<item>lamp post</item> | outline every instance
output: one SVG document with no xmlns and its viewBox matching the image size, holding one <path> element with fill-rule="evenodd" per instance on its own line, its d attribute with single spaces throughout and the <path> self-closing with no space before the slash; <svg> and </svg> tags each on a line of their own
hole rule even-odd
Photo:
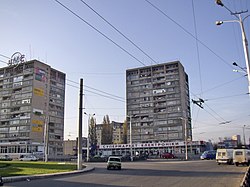
<svg viewBox="0 0 250 187">
<path fill-rule="evenodd" d="M 132 144 L 132 117 L 135 117 L 135 115 L 132 115 L 128 116 L 130 115 L 126 116 L 129 117 L 130 121 L 130 126 L 129 124 L 130 128 L 130 153 L 131 157 L 130 155 L 131 161 L 133 161 L 133 157 Z"/>
<path fill-rule="evenodd" d="M 132 116 L 130 116 L 130 151 L 131 157 L 131 161 L 133 161 L 133 157 L 132 146 Z"/>
<path fill-rule="evenodd" d="M 88 120 L 87 131 L 87 154 L 86 161 L 89 162 L 89 131 L 90 121 L 90 117 L 92 117 L 96 114 L 87 114 L 85 111 L 84 114 L 88 116 Z"/>
<path fill-rule="evenodd" d="M 181 117 L 180 119 L 184 120 L 184 126 L 185 140 L 185 159 L 188 160 L 188 153 L 187 138 L 187 118 L 185 118 Z"/>
<path fill-rule="evenodd" d="M 223 7 L 228 10 L 231 14 L 232 15 L 236 17 L 236 20 L 218 21 L 216 21 L 216 25 L 222 25 L 223 23 L 230 22 L 236 22 L 240 24 L 241 31 L 242 37 L 243 46 L 245 58 L 247 70 L 248 80 L 248 88 L 250 94 L 250 63 L 249 58 L 248 43 L 245 32 L 244 26 L 244 22 L 250 15 L 245 16 L 247 17 L 242 18 L 241 15 L 242 13 L 246 13 L 247 11 L 236 12 L 232 12 L 229 8 L 224 5 L 221 0 L 216 0 L 216 4 Z"/>
</svg>

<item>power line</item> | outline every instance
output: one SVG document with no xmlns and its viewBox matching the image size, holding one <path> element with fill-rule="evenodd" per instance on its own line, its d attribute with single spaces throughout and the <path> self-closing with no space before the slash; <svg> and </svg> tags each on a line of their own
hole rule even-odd
<svg viewBox="0 0 250 187">
<path fill-rule="evenodd" d="M 125 100 L 123 97 L 117 96 L 104 91 L 102 91 L 98 89 L 85 85 L 84 86 L 84 87 L 97 91 L 103 93 L 112 97 L 114 97 L 120 99 Z M 78 84 L 77 82 L 67 79 L 66 80 L 73 83 Z"/>
<path fill-rule="evenodd" d="M 84 89 L 85 92 L 89 92 L 94 94 L 97 95 L 108 98 L 114 100 L 122 102 L 125 102 L 125 100 L 120 99 L 110 96 L 98 93 L 87 89 Z M 66 85 L 73 87 L 77 89 L 81 89 L 79 87 L 66 83 Z"/>
<path fill-rule="evenodd" d="M 206 107 L 208 107 L 213 113 L 214 111 L 214 115 L 215 114 L 224 122 L 228 121 L 226 120 L 222 117 L 210 107 L 205 103 Z"/>
<path fill-rule="evenodd" d="M 95 27 L 85 20 L 80 16 L 65 5 L 60 2 L 61 1 L 55 0 L 56 2 L 71 13 L 82 21 L 90 27 L 100 34 L 115 45 L 116 46 L 126 53 L 138 62 L 144 66 L 146 66 L 145 64 L 129 52 L 118 44 L 113 40 L 99 30 Z"/>
<path fill-rule="evenodd" d="M 0 56 L 1 56 L 5 58 L 10 59 L 9 57 L 2 54 L 0 54 Z"/>
<path fill-rule="evenodd" d="M 250 94 L 248 93 L 244 93 L 246 94 L 239 94 L 227 96 L 224 96 L 215 98 L 205 99 L 205 101 L 218 100 L 224 99 L 228 98 L 241 96 Z"/>
<path fill-rule="evenodd" d="M 215 52 L 204 43 L 193 35 L 193 34 L 186 29 L 180 24 L 172 18 L 169 16 L 163 11 L 151 2 L 149 0 L 145 0 L 146 2 L 159 12 L 164 16 L 170 20 L 178 26 L 185 32 L 189 35 L 196 40 L 207 49 L 216 56 L 223 62 L 231 68 L 232 68 L 232 65 L 230 64 L 224 59 Z"/>
<path fill-rule="evenodd" d="M 208 89 L 203 92 L 203 93 L 208 92 L 215 89 L 219 88 L 223 86 L 231 83 L 244 77 L 246 77 L 246 75 L 244 75 L 242 76 L 237 78 L 224 83 L 218 85 L 214 87 Z"/>
<path fill-rule="evenodd" d="M 124 103 L 126 101 L 124 100 L 118 99 L 113 97 L 101 94 L 100 94 L 96 92 L 94 92 L 90 90 L 85 89 L 86 92 L 94 93 L 94 94 L 104 97 L 114 100 L 119 101 Z"/>
<path fill-rule="evenodd" d="M 193 13 L 194 23 L 195 33 L 196 45 L 197 57 L 198 63 L 199 77 L 200 81 L 201 93 L 202 95 L 203 89 L 202 83 L 201 70 L 200 55 L 198 41 L 197 28 L 196 21 L 195 10 L 194 5 L 194 1 L 192 0 L 192 7 Z"/>
<path fill-rule="evenodd" d="M 99 92 L 106 94 L 107 95 L 100 94 L 96 92 L 89 90 L 85 89 L 85 91 L 96 94 L 97 95 L 105 97 L 111 99 L 122 102 L 125 102 L 125 99 L 121 97 L 111 94 L 108 93 L 94 88 L 85 85 L 85 87 L 86 87 L 90 89 L 92 89 Z M 77 89 L 81 89 L 79 87 L 71 84 L 65 83 L 67 85 Z M 76 82 L 68 79 L 65 79 L 68 81 L 78 85 L 79 83 Z M 7 56 L 0 54 L 0 56 L 4 56 L 4 57 L 8 58 Z M 32 73 L 35 73 L 31 71 L 29 71 Z M 7 64 L 6 62 L 2 61 L 3 62 Z"/>
<path fill-rule="evenodd" d="M 137 45 L 130 39 L 119 30 L 106 19 L 95 10 L 89 5 L 84 1 L 83 0 L 79 0 L 84 4 L 90 9 L 104 21 L 109 25 L 122 36 L 134 46 L 145 55 L 151 60 L 155 63 L 157 64 L 157 62 L 150 56 L 145 52 Z"/>
<path fill-rule="evenodd" d="M 0 62 L 4 63 L 5 64 L 9 64 L 7 62 L 0 60 Z"/>
</svg>

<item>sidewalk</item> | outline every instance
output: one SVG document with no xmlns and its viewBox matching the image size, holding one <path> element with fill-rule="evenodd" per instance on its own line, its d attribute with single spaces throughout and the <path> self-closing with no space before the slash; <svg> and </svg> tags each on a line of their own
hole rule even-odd
<svg viewBox="0 0 250 187">
<path fill-rule="evenodd" d="M 95 169 L 95 168 L 91 166 L 87 166 L 82 170 L 78 170 L 67 172 L 56 173 L 48 174 L 31 175 L 27 176 L 28 175 L 24 176 L 18 176 L 6 177 L 2 177 L 3 183 L 17 182 L 20 181 L 27 181 L 37 179 L 41 179 L 51 177 L 67 175 L 78 174 L 91 171 Z"/>
</svg>

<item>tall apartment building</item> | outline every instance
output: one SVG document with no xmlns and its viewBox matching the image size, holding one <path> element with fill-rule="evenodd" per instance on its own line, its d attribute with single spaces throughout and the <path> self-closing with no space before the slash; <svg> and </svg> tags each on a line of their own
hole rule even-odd
<svg viewBox="0 0 250 187">
<path fill-rule="evenodd" d="M 178 60 L 174 62 L 172 62 L 143 67 L 126 70 L 126 97 L 127 105 L 128 125 L 131 119 L 132 133 L 132 139 L 133 143 L 150 143 L 166 141 L 183 141 L 187 137 L 188 141 L 192 139 L 189 90 L 188 75 L 185 73 L 184 68 Z M 128 130 L 128 135 L 130 134 Z M 187 136 L 185 136 L 186 132 Z"/>
<path fill-rule="evenodd" d="M 36 60 L 32 60 L 18 65 L 11 65 L 0 69 L 0 154 L 8 154 L 13 156 L 11 157 L 18 157 L 23 154 L 27 154 L 39 152 L 44 152 L 45 142 L 48 142 L 48 151 L 49 157 L 55 157 L 59 155 L 63 155 L 64 117 L 65 91 L 65 74 L 57 70 L 52 68 L 48 65 Z M 46 138 L 49 141 L 45 141 Z"/>
</svg>

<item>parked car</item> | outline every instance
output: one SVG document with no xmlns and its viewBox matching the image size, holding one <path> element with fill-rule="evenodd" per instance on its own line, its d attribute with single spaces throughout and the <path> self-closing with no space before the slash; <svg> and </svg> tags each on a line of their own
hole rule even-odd
<svg viewBox="0 0 250 187">
<path fill-rule="evenodd" d="M 12 161 L 13 159 L 7 155 L 2 155 L 4 156 L 0 156 L 0 161 Z"/>
<path fill-rule="evenodd" d="M 171 159 L 176 158 L 174 157 L 176 156 L 171 153 L 164 153 L 160 156 L 163 158 L 167 159 Z"/>
<path fill-rule="evenodd" d="M 216 157 L 216 150 L 211 150 L 203 152 L 201 156 L 200 157 L 201 160 L 206 160 L 204 159 L 209 160 L 217 158 Z"/>
<path fill-rule="evenodd" d="M 235 149 L 233 152 L 233 162 L 237 167 L 240 164 L 249 166 L 250 162 L 250 150 L 244 149 Z"/>
<path fill-rule="evenodd" d="M 218 164 L 219 166 L 221 163 L 228 164 L 233 164 L 233 149 L 217 149 L 216 157 L 216 161 Z"/>
<path fill-rule="evenodd" d="M 110 156 L 108 159 L 107 164 L 107 170 L 112 169 L 110 168 L 117 169 L 121 170 L 122 165 L 121 164 L 121 158 L 119 157 L 114 156 Z"/>
<path fill-rule="evenodd" d="M 22 156 L 18 159 L 21 161 L 38 161 L 38 158 L 36 156 L 32 155 L 20 155 Z"/>
</svg>

